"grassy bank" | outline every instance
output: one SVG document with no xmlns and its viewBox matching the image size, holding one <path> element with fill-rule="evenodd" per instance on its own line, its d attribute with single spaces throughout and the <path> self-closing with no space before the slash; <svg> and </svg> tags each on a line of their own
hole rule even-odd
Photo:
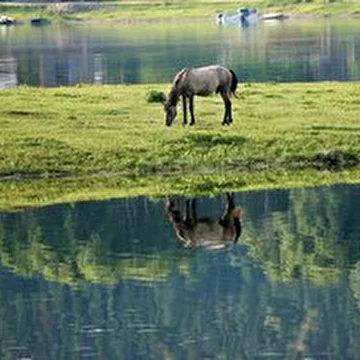
<svg viewBox="0 0 360 360">
<path fill-rule="evenodd" d="M 223 2 L 216 0 L 178 1 L 155 1 L 146 0 L 133 2 L 121 1 L 114 9 L 110 6 L 94 11 L 76 14 L 76 18 L 81 20 L 104 19 L 124 20 L 129 21 L 139 19 L 168 19 L 205 18 L 213 19 L 216 14 L 221 13 L 233 13 L 241 7 L 246 7 L 251 6 L 258 9 L 259 13 L 282 12 L 291 15 L 309 14 L 328 15 L 351 14 L 358 14 L 360 11 L 360 4 L 350 1 L 335 2 L 327 4 L 321 0 L 316 0 L 309 2 L 302 2 L 282 0 L 267 1 L 267 0 L 238 1 L 232 0 Z"/>
<path fill-rule="evenodd" d="M 245 189 L 265 187 L 309 186 L 342 182 L 359 182 L 360 128 L 358 122 L 360 115 L 360 83 L 272 84 L 245 84 L 240 88 L 239 97 L 232 99 L 235 123 L 230 127 L 222 127 L 221 120 L 223 105 L 220 97 L 196 98 L 195 106 L 197 125 L 185 128 L 181 124 L 181 111 L 172 128 L 164 127 L 162 104 L 146 102 L 150 90 L 168 91 L 170 85 L 146 85 L 86 86 L 51 88 L 18 87 L 0 92 L 0 144 L 2 151 L 0 155 L 0 208 L 4 209 L 57 202 L 145 194 L 160 196 L 172 193 L 210 193 L 226 189 Z"/>
<path fill-rule="evenodd" d="M 12 16 L 21 21 L 25 21 L 32 17 L 43 16 L 61 20 L 94 21 L 124 21 L 129 22 L 141 20 L 161 20 L 204 19 L 213 19 L 216 14 L 221 13 L 234 13 L 238 8 L 250 6 L 255 7 L 261 14 L 273 12 L 281 12 L 291 15 L 338 15 L 342 14 L 351 15 L 358 15 L 360 12 L 360 4 L 356 1 L 347 0 L 341 1 L 336 1 L 327 3 L 323 0 L 304 1 L 288 0 L 275 0 L 271 1 L 265 0 L 239 1 L 231 0 L 226 1 L 210 0 L 199 0 L 193 1 L 171 0 L 157 1 L 147 0 L 121 1 L 114 2 L 101 2 L 90 6 L 85 3 L 75 6 L 70 3 L 48 4 L 33 6 L 5 6 L 0 4 L 0 13 L 4 13 L 9 16 Z"/>
</svg>

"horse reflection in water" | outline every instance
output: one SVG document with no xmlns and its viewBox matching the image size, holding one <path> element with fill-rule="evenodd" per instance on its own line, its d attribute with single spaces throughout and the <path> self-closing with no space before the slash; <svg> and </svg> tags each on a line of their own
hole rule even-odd
<svg viewBox="0 0 360 360">
<path fill-rule="evenodd" d="M 240 208 L 235 207 L 233 194 L 226 193 L 226 203 L 223 215 L 218 219 L 212 219 L 208 217 L 197 218 L 196 199 L 186 200 L 185 205 L 185 212 L 184 216 L 181 212 L 179 201 L 173 198 L 167 199 L 165 209 L 170 221 L 173 225 L 178 239 L 182 242 L 185 247 L 192 247 L 201 246 L 213 249 L 219 249 L 225 247 L 227 242 L 230 241 L 237 243 L 242 231 L 242 226 L 240 217 L 241 213 Z"/>
</svg>

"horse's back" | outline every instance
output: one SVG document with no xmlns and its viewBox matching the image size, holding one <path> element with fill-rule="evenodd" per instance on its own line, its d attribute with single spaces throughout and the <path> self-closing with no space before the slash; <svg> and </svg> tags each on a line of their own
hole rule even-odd
<svg viewBox="0 0 360 360">
<path fill-rule="evenodd" d="M 186 88 L 194 94 L 207 96 L 214 92 L 218 92 L 221 87 L 225 91 L 229 91 L 232 79 L 232 75 L 230 71 L 226 68 L 219 65 L 210 65 L 208 66 L 188 69 L 185 77 L 183 83 Z"/>
<path fill-rule="evenodd" d="M 222 226 L 216 221 L 198 221 L 192 228 L 188 230 L 187 237 L 188 235 L 188 241 L 194 246 L 200 246 L 209 247 L 221 245 L 221 246 L 225 246 L 226 242 L 232 240 L 233 236 L 231 229 L 228 229 Z"/>
<path fill-rule="evenodd" d="M 215 79 L 218 81 L 227 81 L 231 80 L 232 75 L 229 69 L 226 68 L 220 65 L 210 65 L 196 68 L 192 68 L 189 70 L 191 74 L 200 79 L 204 81 L 211 79 Z"/>
</svg>

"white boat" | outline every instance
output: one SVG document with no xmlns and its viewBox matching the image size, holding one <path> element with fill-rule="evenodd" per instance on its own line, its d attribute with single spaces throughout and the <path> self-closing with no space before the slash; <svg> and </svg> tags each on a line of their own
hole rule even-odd
<svg viewBox="0 0 360 360">
<path fill-rule="evenodd" d="M 220 14 L 217 15 L 217 23 L 220 25 L 230 25 L 239 24 L 239 17 L 236 13 L 235 15 L 225 14 L 220 13 Z"/>
<path fill-rule="evenodd" d="M 12 25 L 16 22 L 15 21 L 13 18 L 7 16 L 1 15 L 0 16 L 0 25 Z"/>
<path fill-rule="evenodd" d="M 217 15 L 217 23 L 220 25 L 233 25 L 248 26 L 256 24 L 259 18 L 256 9 L 250 8 L 239 8 L 235 14 L 222 14 L 222 13 Z"/>
<path fill-rule="evenodd" d="M 258 14 L 256 9 L 252 8 L 241 8 L 236 12 L 238 13 L 240 18 L 240 22 L 242 26 L 246 26 L 253 25 L 257 23 L 259 19 Z"/>
<path fill-rule="evenodd" d="M 268 13 L 270 14 L 265 14 L 261 16 L 261 20 L 264 21 L 280 21 L 285 20 L 289 17 L 288 16 L 282 13 Z"/>
</svg>

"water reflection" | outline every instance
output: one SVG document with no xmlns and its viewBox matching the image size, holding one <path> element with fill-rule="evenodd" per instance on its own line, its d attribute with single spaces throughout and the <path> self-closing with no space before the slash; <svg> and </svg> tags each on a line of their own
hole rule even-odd
<svg viewBox="0 0 360 360">
<path fill-rule="evenodd" d="M 187 66 L 199 66 L 211 63 L 218 63 L 231 67 L 239 76 L 242 82 L 253 81 L 309 81 L 332 80 L 350 81 L 360 79 L 360 26 L 356 20 L 317 20 L 312 22 L 286 21 L 271 25 L 264 23 L 248 28 L 228 27 L 224 28 L 213 23 L 186 23 L 115 25 L 75 25 L 39 27 L 16 26 L 0 33 L 0 79 L 9 73 L 15 81 L 1 80 L 0 88 L 9 87 L 22 84 L 47 86 L 70 85 L 81 83 L 169 83 L 178 70 Z M 4 70 L 7 59 L 13 59 L 13 68 Z"/>
<path fill-rule="evenodd" d="M 17 63 L 15 58 L 11 57 L 0 57 L 0 89 L 8 88 L 17 86 Z"/>
<path fill-rule="evenodd" d="M 178 239 L 182 242 L 185 247 L 190 247 L 203 246 L 209 249 L 220 249 L 226 246 L 226 241 L 232 241 L 235 245 L 238 241 L 242 231 L 242 227 L 240 217 L 241 212 L 239 208 L 235 206 L 233 194 L 226 193 L 226 206 L 223 214 L 219 219 L 215 220 L 209 217 L 203 217 L 199 218 L 197 210 L 196 199 L 185 200 L 185 214 L 182 216 L 179 200 L 173 197 L 166 200 L 166 213 L 173 226 Z"/>
<path fill-rule="evenodd" d="M 244 230 L 238 242 L 216 251 L 201 247 L 189 251 L 180 244 L 164 209 L 166 201 L 141 198 L 60 205 L 10 214 L 0 213 L 0 320 L 1 358 L 65 359 L 91 356 L 100 359 L 195 359 L 212 358 L 245 359 L 278 358 L 355 359 L 359 353 L 360 246 L 359 241 L 360 225 L 358 221 L 360 188 L 356 186 L 336 186 L 323 188 L 250 192 L 234 194 L 234 204 L 241 206 Z M 214 220 L 228 204 L 225 195 L 212 198 L 196 198 L 197 214 L 207 214 Z"/>
</svg>

